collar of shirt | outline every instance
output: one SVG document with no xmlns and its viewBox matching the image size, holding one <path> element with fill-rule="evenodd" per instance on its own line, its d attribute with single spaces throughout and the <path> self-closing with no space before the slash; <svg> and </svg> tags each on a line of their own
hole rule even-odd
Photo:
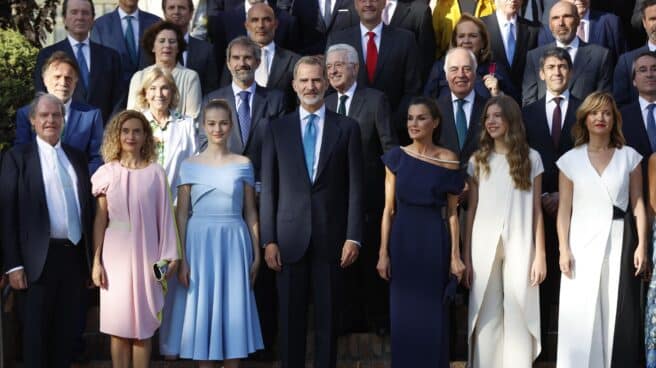
<svg viewBox="0 0 656 368">
<path fill-rule="evenodd" d="M 557 40 L 556 41 L 556 46 L 558 47 L 565 48 L 570 47 L 574 50 L 578 49 L 580 45 L 580 42 L 578 37 L 576 35 L 570 44 L 564 44 Z"/>
<path fill-rule="evenodd" d="M 121 20 L 123 20 L 125 17 L 129 15 L 134 17 L 135 20 L 138 20 L 139 11 L 138 7 L 133 13 L 127 13 L 122 9 L 119 6 L 117 9 Z"/>
<path fill-rule="evenodd" d="M 472 89 L 468 95 L 463 98 L 467 103 L 473 106 L 473 104 L 475 97 L 475 91 Z M 454 103 L 456 103 L 460 98 L 451 93 L 452 101 Z"/>
<path fill-rule="evenodd" d="M 376 37 L 375 36 L 375 40 L 377 43 L 380 39 L 382 31 L 383 25 L 382 19 L 381 22 L 375 27 L 371 30 L 367 29 L 362 23 L 360 23 L 360 27 L 362 38 L 366 41 L 364 42 L 368 41 L 368 38 L 367 33 L 370 32 L 374 32 Z"/>
<path fill-rule="evenodd" d="M 565 90 L 562 94 L 558 95 L 556 95 L 552 94 L 549 90 L 546 90 L 545 97 L 546 104 L 552 102 L 555 97 L 559 97 L 563 98 L 564 101 L 568 101 L 570 96 L 570 94 L 569 90 Z"/>
</svg>

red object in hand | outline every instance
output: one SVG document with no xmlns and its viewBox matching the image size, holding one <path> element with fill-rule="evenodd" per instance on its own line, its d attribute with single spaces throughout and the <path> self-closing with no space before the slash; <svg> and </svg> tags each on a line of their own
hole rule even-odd
<svg viewBox="0 0 656 368">
<path fill-rule="evenodd" d="M 490 74 L 494 75 L 496 71 L 496 63 L 494 62 L 490 62 L 489 65 L 488 70 L 488 74 Z"/>
</svg>

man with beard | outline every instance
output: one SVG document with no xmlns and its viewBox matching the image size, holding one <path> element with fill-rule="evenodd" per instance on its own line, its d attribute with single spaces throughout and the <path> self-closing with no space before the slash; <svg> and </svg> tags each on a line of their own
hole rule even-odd
<svg viewBox="0 0 656 368">
<path fill-rule="evenodd" d="M 359 126 L 356 121 L 326 109 L 323 97 L 328 85 L 323 58 L 307 56 L 300 59 L 295 66 L 293 86 L 300 101 L 299 109 L 269 124 L 262 151 L 261 236 L 262 243 L 265 247 L 265 260 L 269 268 L 277 272 L 277 279 L 280 313 L 280 340 L 278 345 L 282 366 L 288 368 L 302 368 L 306 367 L 307 315 L 310 294 L 313 300 L 315 337 L 314 356 L 314 368 L 335 368 L 337 347 L 336 326 L 341 293 L 343 268 L 349 267 L 358 257 L 363 227 L 363 178 L 362 145 Z"/>
<path fill-rule="evenodd" d="M 546 88 L 544 81 L 539 79 L 539 59 L 547 49 L 556 46 L 567 50 L 572 60 L 574 72 L 571 78 L 569 88 L 572 94 L 583 99 L 589 94 L 595 91 L 610 91 L 612 78 L 612 69 L 613 61 L 612 57 L 607 49 L 597 45 L 584 42 L 578 38 L 577 31 L 580 21 L 578 11 L 575 5 L 568 1 L 560 1 L 551 8 L 549 15 L 549 25 L 555 42 L 537 48 L 528 52 L 522 88 L 523 93 L 522 98 L 524 107 L 525 106 L 545 96 Z"/>
<path fill-rule="evenodd" d="M 638 91 L 633 84 L 632 71 L 632 66 L 636 56 L 646 51 L 656 51 L 656 0 L 646 0 L 641 3 L 642 25 L 648 37 L 647 44 L 637 49 L 628 52 L 622 55 L 619 60 L 615 69 L 613 84 L 613 93 L 617 104 L 621 106 L 633 103 L 638 100 Z"/>
<path fill-rule="evenodd" d="M 260 181 L 261 148 L 268 121 L 281 117 L 285 111 L 284 96 L 282 92 L 277 90 L 271 90 L 258 86 L 255 82 L 255 71 L 261 62 L 259 46 L 244 35 L 236 38 L 228 44 L 226 63 L 233 77 L 230 85 L 211 92 L 204 99 L 204 105 L 212 99 L 225 99 L 231 105 L 233 113 L 232 120 L 234 124 L 227 146 L 232 152 L 248 156 L 254 167 L 256 184 Z M 201 132 L 201 148 L 206 145 L 206 136 Z"/>
</svg>

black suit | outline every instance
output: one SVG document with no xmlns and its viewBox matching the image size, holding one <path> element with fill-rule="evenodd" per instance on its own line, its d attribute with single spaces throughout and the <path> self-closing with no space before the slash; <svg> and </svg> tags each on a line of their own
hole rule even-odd
<svg viewBox="0 0 656 368">
<path fill-rule="evenodd" d="M 406 115 L 408 104 L 411 98 L 421 93 L 421 82 L 417 71 L 419 67 L 418 50 L 413 34 L 408 30 L 386 26 L 382 27 L 381 37 L 373 83 L 369 82 L 365 59 L 363 52 L 360 24 L 338 32 L 329 37 L 328 46 L 340 43 L 345 43 L 354 47 L 358 52 L 360 63 L 359 73 L 357 79 L 359 85 L 375 88 L 385 93 L 389 100 L 392 113 L 392 120 L 401 144 L 409 142 L 406 126 Z"/>
<path fill-rule="evenodd" d="M 339 307 L 341 269 L 338 262 L 346 239 L 362 243 L 363 215 L 363 188 L 362 143 L 358 124 L 350 118 L 343 117 L 331 111 L 326 110 L 317 169 L 314 182 L 309 177 L 303 151 L 300 116 L 298 110 L 269 124 L 262 155 L 261 236 L 263 244 L 278 243 L 283 269 L 277 276 L 280 307 L 280 336 L 279 351 L 283 366 L 290 368 L 305 367 L 308 292 L 312 290 L 314 303 L 316 340 L 314 351 L 315 368 L 334 368 L 336 364 L 336 319 Z"/>
<path fill-rule="evenodd" d="M 591 93 L 595 91 L 610 91 L 613 78 L 613 71 L 612 66 L 614 62 L 608 50 L 600 46 L 579 41 L 580 43 L 574 60 L 568 88 L 573 95 L 579 98 L 584 99 Z M 545 82 L 539 79 L 539 59 L 548 48 L 556 47 L 554 42 L 537 48 L 528 52 L 526 65 L 522 87 L 522 97 L 523 105 L 527 105 L 545 96 L 546 87 Z"/>
<path fill-rule="evenodd" d="M 201 85 L 201 89 L 203 94 L 209 93 L 218 87 L 218 75 L 217 64 L 212 46 L 209 42 L 190 36 L 187 45 L 187 56 L 186 63 L 184 66 L 195 71 L 198 75 Z"/>
<path fill-rule="evenodd" d="M 302 55 L 308 55 L 323 54 L 326 48 L 326 40 L 333 33 L 358 24 L 359 22 L 359 17 L 353 5 L 353 0 L 336 0 L 332 10 L 332 15 L 328 26 L 321 15 L 317 0 L 295 0 L 287 10 L 298 20 L 299 29 L 302 31 L 298 43 L 297 47 L 291 47 L 292 50 Z M 279 4 L 279 7 L 286 8 L 286 6 Z"/>
<path fill-rule="evenodd" d="M 387 284 L 377 275 L 376 268 L 380 238 L 380 222 L 384 205 L 384 190 L 385 170 L 381 158 L 382 154 L 398 144 L 395 132 L 391 125 L 389 104 L 384 94 L 376 89 L 357 86 L 346 115 L 359 123 L 361 133 L 364 163 L 364 209 L 365 213 L 363 245 L 358 262 L 345 270 L 345 284 L 344 311 L 340 326 L 344 331 L 373 327 L 377 328 L 386 327 L 389 316 L 388 297 L 389 299 Z M 332 111 L 338 111 L 338 93 L 333 93 L 326 97 L 326 107 Z"/>
<path fill-rule="evenodd" d="M 95 42 L 89 42 L 91 65 L 86 65 L 89 69 L 89 88 L 86 89 L 80 77 L 73 95 L 73 100 L 87 104 L 100 109 L 102 113 L 103 121 L 108 122 L 112 112 L 118 109 L 118 105 L 127 91 L 123 90 L 123 84 L 121 80 L 121 63 L 119 55 L 115 50 Z M 46 91 L 42 77 L 42 69 L 46 60 L 56 51 L 62 51 L 76 61 L 76 52 L 71 47 L 70 40 L 66 39 L 40 50 L 38 54 L 33 78 L 36 91 Z"/>
<path fill-rule="evenodd" d="M 397 6 L 391 19 L 389 25 L 393 27 L 402 28 L 413 32 L 419 49 L 419 64 L 421 72 L 421 86 L 425 83 L 430 69 L 435 61 L 436 42 L 435 35 L 432 24 L 432 17 L 430 7 L 424 2 L 416 1 L 410 2 L 397 2 Z"/>
<path fill-rule="evenodd" d="M 475 93 L 474 103 L 472 110 L 468 126 L 468 130 L 465 141 L 460 149 L 456 125 L 451 93 L 439 96 L 437 103 L 442 115 L 442 121 L 439 127 L 439 136 L 438 143 L 439 145 L 452 151 L 458 155 L 462 167 L 466 166 L 471 155 L 478 149 L 480 137 L 480 132 L 482 124 L 481 121 L 482 112 L 487 99 Z"/>
<path fill-rule="evenodd" d="M 18 293 L 24 304 L 25 320 L 23 330 L 24 361 L 26 367 L 64 367 L 70 364 L 72 356 L 72 342 L 77 329 L 80 298 L 84 282 L 89 276 L 91 253 L 91 225 L 92 217 L 90 184 L 87 163 L 84 154 L 65 144 L 61 145 L 76 174 L 81 223 L 82 239 L 77 246 L 64 246 L 63 242 L 55 243 L 50 237 L 50 221 L 37 143 L 14 147 L 4 155 L 0 182 L 3 188 L 0 194 L 0 200 L 3 205 L 0 211 L 0 219 L 4 227 L 1 233 L 3 249 L 4 272 L 23 265 L 29 288 Z"/>
<path fill-rule="evenodd" d="M 534 49 L 537 45 L 537 38 L 539 30 L 538 26 L 531 22 L 519 17 L 516 20 L 516 44 L 512 62 L 507 59 L 502 33 L 496 14 L 493 14 L 480 19 L 485 24 L 490 35 L 490 44 L 494 60 L 499 64 L 503 65 L 505 69 L 509 71 L 512 83 L 516 90 L 521 90 L 522 86 L 522 80 L 526 63 L 527 51 Z"/>
<path fill-rule="evenodd" d="M 558 192 L 559 171 L 555 163 L 559 157 L 573 147 L 573 142 L 571 134 L 571 129 L 576 120 L 576 113 L 581 101 L 575 97 L 570 95 L 567 109 L 564 113 L 564 117 L 558 147 L 554 146 L 547 119 L 545 96 L 526 106 L 522 110 L 528 145 L 540 154 L 544 169 L 542 180 L 542 193 L 548 193 Z M 556 218 L 544 213 L 545 242 L 547 265 L 547 278 L 540 286 L 541 290 L 540 307 L 541 314 L 542 338 L 545 342 L 551 328 L 550 317 L 558 304 L 558 300 L 560 280 L 558 241 L 556 226 Z M 545 350 L 542 356 L 548 359 L 552 359 L 556 356 L 554 351 Z"/>
</svg>

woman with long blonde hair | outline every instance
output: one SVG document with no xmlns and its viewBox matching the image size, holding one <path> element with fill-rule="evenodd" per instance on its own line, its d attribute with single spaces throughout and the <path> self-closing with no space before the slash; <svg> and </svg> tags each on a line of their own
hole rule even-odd
<svg viewBox="0 0 656 368">
<path fill-rule="evenodd" d="M 546 276 L 543 223 L 541 204 L 541 183 L 543 168 L 539 154 L 528 147 L 519 107 L 511 97 L 501 96 L 489 99 L 483 111 L 484 128 L 481 133 L 480 147 L 471 158 L 468 166 L 469 202 L 466 225 L 464 259 L 467 266 L 464 286 L 471 287 L 469 310 L 469 364 L 475 368 L 528 368 L 541 351 L 539 305 L 539 285 Z"/>
</svg>

